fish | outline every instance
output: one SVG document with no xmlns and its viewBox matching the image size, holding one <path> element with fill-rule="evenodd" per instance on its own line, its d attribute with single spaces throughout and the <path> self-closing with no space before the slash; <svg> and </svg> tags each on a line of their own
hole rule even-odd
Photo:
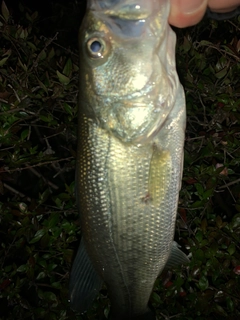
<svg viewBox="0 0 240 320">
<path fill-rule="evenodd" d="M 183 153 L 186 119 L 185 96 L 176 71 L 175 58 L 176 35 L 168 24 L 169 0 L 88 0 L 87 10 L 79 31 L 79 52 L 80 58 L 78 128 L 78 140 L 76 166 L 76 197 L 79 210 L 82 236 L 79 248 L 74 261 L 70 276 L 70 301 L 72 309 L 83 313 L 89 308 L 104 282 L 107 288 L 110 301 L 110 319 L 156 319 L 148 305 L 155 281 L 164 268 L 189 262 L 187 257 L 174 241 L 175 226 L 178 202 L 183 166 Z"/>
</svg>

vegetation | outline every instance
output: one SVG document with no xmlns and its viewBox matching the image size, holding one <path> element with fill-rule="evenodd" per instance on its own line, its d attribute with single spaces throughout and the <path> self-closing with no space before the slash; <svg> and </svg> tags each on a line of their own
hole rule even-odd
<svg viewBox="0 0 240 320">
<path fill-rule="evenodd" d="M 15 22 L 6 5 L 2 2 L 0 21 L 0 217 L 1 224 L 0 233 L 1 244 L 0 255 L 0 318 L 4 320 L 20 319 L 45 319 L 49 320 L 80 319 L 103 319 L 109 310 L 109 302 L 104 288 L 87 314 L 80 316 L 70 310 L 68 302 L 68 282 L 71 265 L 80 237 L 80 229 L 74 194 L 74 173 L 76 150 L 78 75 L 78 52 L 76 46 L 72 45 L 71 27 L 59 43 L 56 34 L 49 34 L 49 26 L 42 26 L 38 13 L 20 5 L 20 20 Z M 176 234 L 176 239 L 191 256 L 190 266 L 172 271 L 166 271 L 158 278 L 150 301 L 159 319 L 226 319 L 232 320 L 240 318 L 240 81 L 240 41 L 238 36 L 240 29 L 240 17 L 229 21 L 218 22 L 206 20 L 193 28 L 178 30 L 177 60 L 179 74 L 186 92 L 188 120 L 186 134 L 184 176 L 180 195 Z M 79 20 L 73 23 L 68 10 L 59 4 L 54 10 L 60 10 L 64 25 L 79 26 Z M 54 26 L 55 16 L 50 21 Z"/>
</svg>

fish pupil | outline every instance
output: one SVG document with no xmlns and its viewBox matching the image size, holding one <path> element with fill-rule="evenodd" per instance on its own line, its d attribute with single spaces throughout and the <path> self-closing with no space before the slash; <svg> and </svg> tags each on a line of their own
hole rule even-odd
<svg viewBox="0 0 240 320">
<path fill-rule="evenodd" d="M 101 51 L 102 45 L 99 41 L 95 40 L 91 43 L 90 48 L 92 51 L 92 52 L 96 53 L 100 51 Z"/>
</svg>

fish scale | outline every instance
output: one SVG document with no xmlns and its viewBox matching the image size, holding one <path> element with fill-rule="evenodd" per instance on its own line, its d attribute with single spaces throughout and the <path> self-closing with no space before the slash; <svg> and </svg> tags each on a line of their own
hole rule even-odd
<svg viewBox="0 0 240 320">
<path fill-rule="evenodd" d="M 141 10 L 138 15 L 147 19 L 141 26 L 144 33 L 135 32 L 131 29 L 131 37 L 125 37 L 126 28 L 122 34 L 115 34 L 117 29 L 133 16 L 135 20 L 139 13 L 135 9 L 133 0 L 108 3 L 105 7 L 92 0 L 80 31 L 80 51 L 84 62 L 80 62 L 80 94 L 78 146 L 76 177 L 76 190 L 83 238 L 73 266 L 70 282 L 70 298 L 73 309 L 84 311 L 88 308 L 101 285 L 101 280 L 106 283 L 111 305 L 111 319 L 155 319 L 149 312 L 148 303 L 154 283 L 166 264 L 186 263 L 188 259 L 173 242 L 179 191 L 181 184 L 185 122 L 185 103 L 183 91 L 176 74 L 174 53 L 175 37 L 167 23 L 169 6 L 167 1 L 148 1 L 138 0 Z M 99 56 L 95 51 L 91 52 L 91 41 L 99 41 Z M 131 23 L 131 28 L 139 27 L 137 23 Z M 122 19 L 121 24 L 109 26 Z M 110 19 L 114 12 L 116 19 Z M 87 275 L 88 282 L 82 278 Z M 148 55 L 152 60 L 147 61 Z M 108 69 L 114 65 L 114 69 Z"/>
</svg>

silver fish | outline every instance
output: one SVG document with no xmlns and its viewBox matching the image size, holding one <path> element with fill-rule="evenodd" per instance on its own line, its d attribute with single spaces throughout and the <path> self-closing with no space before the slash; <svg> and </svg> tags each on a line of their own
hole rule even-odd
<svg viewBox="0 0 240 320">
<path fill-rule="evenodd" d="M 148 308 L 148 302 L 156 279 L 166 265 L 170 266 L 177 263 L 186 263 L 188 259 L 173 241 L 179 190 L 181 186 L 185 124 L 186 118 L 184 93 L 176 72 L 175 61 L 175 35 L 168 24 L 169 0 L 90 0 L 88 4 L 87 12 L 81 26 L 79 35 L 80 53 L 80 73 L 78 147 L 76 175 L 77 197 L 81 220 L 82 236 L 80 247 L 74 262 L 70 280 L 70 299 L 72 308 L 82 312 L 87 309 L 104 281 L 108 289 L 111 305 L 111 319 L 154 319 Z"/>
</svg>

